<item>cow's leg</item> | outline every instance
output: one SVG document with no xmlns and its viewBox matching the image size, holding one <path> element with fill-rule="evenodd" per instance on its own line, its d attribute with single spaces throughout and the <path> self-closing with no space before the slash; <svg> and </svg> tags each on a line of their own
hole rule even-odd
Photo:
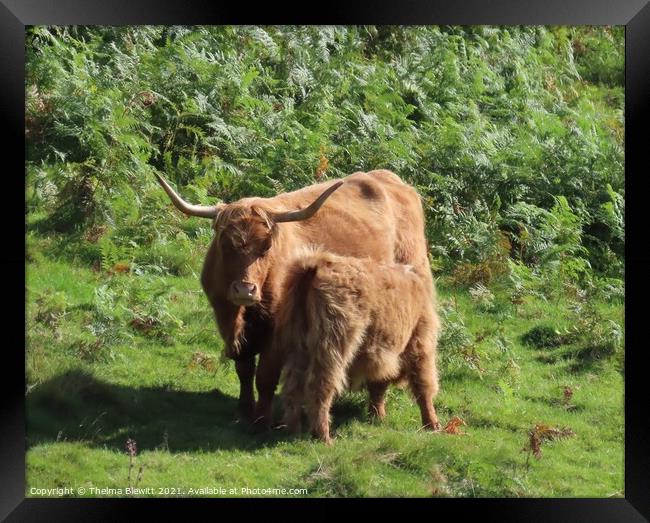
<svg viewBox="0 0 650 523">
<path fill-rule="evenodd" d="M 261 353 L 256 376 L 256 385 L 258 393 L 258 400 L 255 411 L 254 420 L 255 424 L 263 428 L 269 428 L 272 420 L 272 412 L 273 400 L 282 369 L 283 360 L 279 355 L 274 353 L 269 348 Z"/>
<path fill-rule="evenodd" d="M 235 361 L 235 366 L 238 377 L 240 381 L 240 392 L 238 406 L 240 417 L 245 420 L 251 420 L 255 405 L 254 391 L 255 361 L 255 356 L 252 356 L 241 359 Z"/>
<path fill-rule="evenodd" d="M 386 414 L 385 409 L 385 394 L 389 384 L 388 382 L 369 382 L 367 386 L 369 394 L 369 416 L 376 419 L 383 420 Z"/>
<path fill-rule="evenodd" d="M 425 429 L 435 431 L 440 430 L 440 424 L 432 401 L 438 392 L 438 375 L 436 361 L 436 331 L 428 327 L 429 323 L 425 322 L 420 325 L 414 334 L 407 349 L 411 353 L 409 379 L 411 388 L 421 412 L 422 424 Z"/>
</svg>

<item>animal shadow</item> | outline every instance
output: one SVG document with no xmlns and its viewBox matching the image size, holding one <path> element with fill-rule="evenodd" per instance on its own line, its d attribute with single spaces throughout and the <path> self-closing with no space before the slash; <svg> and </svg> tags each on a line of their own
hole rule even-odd
<svg viewBox="0 0 650 523">
<path fill-rule="evenodd" d="M 151 450 L 156 449 L 178 452 L 198 450 L 234 449 L 249 450 L 275 443 L 283 438 L 279 431 L 255 433 L 248 423 L 236 420 L 237 399 L 223 393 L 217 389 L 201 392 L 174 390 L 168 387 L 140 388 L 107 383 L 81 371 L 69 371 L 37 386 L 26 398 L 27 442 L 28 448 L 41 443 L 57 441 L 81 441 L 92 446 L 124 450 L 125 441 L 130 438 L 136 441 L 138 450 Z"/>
</svg>

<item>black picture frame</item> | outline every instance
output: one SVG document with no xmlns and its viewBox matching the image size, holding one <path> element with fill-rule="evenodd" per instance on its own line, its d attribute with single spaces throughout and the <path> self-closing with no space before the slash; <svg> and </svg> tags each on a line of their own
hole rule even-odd
<svg viewBox="0 0 650 523">
<path fill-rule="evenodd" d="M 628 285 L 626 295 L 625 436 L 625 499 L 495 499 L 465 500 L 455 499 L 409 500 L 432 518 L 474 518 L 491 521 L 645 521 L 650 515 L 650 456 L 647 443 L 650 437 L 644 402 L 646 393 L 641 332 L 643 304 L 650 288 L 643 276 L 650 264 L 647 246 L 643 185 L 645 132 L 650 96 L 650 6 L 646 0 L 628 0 L 613 2 L 605 0 L 549 0 L 537 2 L 481 0 L 442 2 L 411 0 L 404 2 L 324 3 L 309 13 L 304 5 L 282 8 L 276 3 L 253 7 L 236 3 L 221 4 L 190 0 L 101 1 L 97 0 L 0 0 L 0 113 L 6 136 L 3 140 L 2 213 L 3 229 L 0 260 L 9 294 L 4 297 L 4 358 L 0 366 L 5 390 L 1 397 L 0 464 L 2 475 L 0 494 L 0 517 L 9 521 L 64 520 L 114 520 L 125 509 L 146 507 L 148 517 L 171 516 L 169 500 L 71 499 L 25 499 L 25 382 L 24 378 L 25 308 L 18 305 L 25 297 L 25 260 L 21 257 L 25 249 L 24 206 L 24 180 L 19 173 L 24 171 L 25 27 L 29 25 L 250 24 L 413 24 L 570 25 L 626 25 L 626 230 L 626 260 Z M 222 500 L 192 500 L 213 511 L 216 506 L 237 511 L 237 516 L 263 514 L 257 511 L 273 507 L 285 511 L 303 506 L 308 512 L 318 500 Z M 338 500 L 344 507 L 365 504 L 368 500 Z M 212 512 L 213 517 L 230 517 L 220 512 Z M 187 502 L 180 507 L 187 518 Z"/>
</svg>

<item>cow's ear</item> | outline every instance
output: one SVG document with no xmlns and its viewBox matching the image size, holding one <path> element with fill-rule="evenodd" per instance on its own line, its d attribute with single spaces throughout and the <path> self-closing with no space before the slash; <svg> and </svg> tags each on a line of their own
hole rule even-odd
<svg viewBox="0 0 650 523">
<path fill-rule="evenodd" d="M 256 206 L 253 206 L 251 209 L 254 214 L 258 216 L 262 219 L 269 230 L 271 231 L 277 226 L 271 217 L 270 213 L 264 209 Z"/>
<path fill-rule="evenodd" d="M 228 220 L 227 212 L 225 213 L 222 211 L 228 206 L 224 205 L 220 208 L 220 212 L 215 217 L 212 222 L 212 227 L 218 240 L 221 234 L 225 227 L 225 225 Z"/>
</svg>

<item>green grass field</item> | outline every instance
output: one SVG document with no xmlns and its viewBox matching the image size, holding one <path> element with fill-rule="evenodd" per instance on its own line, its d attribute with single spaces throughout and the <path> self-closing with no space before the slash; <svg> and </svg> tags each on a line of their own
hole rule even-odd
<svg viewBox="0 0 650 523">
<path fill-rule="evenodd" d="M 242 495 L 512 497 L 623 496 L 624 478 L 625 110 L 625 26 L 437 26 L 31 26 L 26 28 L 26 91 L 27 345 L 26 350 L 27 496 L 130 496 L 124 489 L 138 486 L 140 496 Z M 443 330 L 440 343 L 441 392 L 435 403 L 445 431 L 434 434 L 420 430 L 420 412 L 406 390 L 390 389 L 385 423 L 369 423 L 364 392 L 341 396 L 333 410 L 335 444 L 331 448 L 305 437 L 291 439 L 279 429 L 259 435 L 235 420 L 239 386 L 232 362 L 222 357 L 222 344 L 198 275 L 213 230 L 207 220 L 186 217 L 175 210 L 153 175 L 163 175 L 189 202 L 205 205 L 273 195 L 374 168 L 389 168 L 421 195 L 432 272 L 438 279 Z M 127 440 L 135 441 L 136 455 L 127 454 Z"/>
<path fill-rule="evenodd" d="M 27 388 L 27 496 L 44 495 L 39 489 L 66 488 L 85 488 L 84 496 L 113 495 L 115 491 L 93 491 L 90 487 L 116 489 L 138 485 L 146 496 L 194 495 L 188 489 L 225 488 L 215 495 L 258 495 L 241 489 L 307 489 L 307 496 L 618 497 L 624 496 L 624 427 L 622 358 L 577 341 L 539 335 L 538 327 L 548 325 L 562 333 L 576 322 L 565 300 L 525 296 L 515 306 L 494 289 L 495 301 L 490 308 L 472 299 L 467 290 L 439 285 L 445 320 L 466 342 L 449 341 L 440 348 L 441 390 L 436 406 L 443 425 L 457 416 L 466 423 L 458 428 L 465 434 L 431 433 L 419 429 L 419 411 L 406 390 L 389 390 L 386 422 L 377 425 L 367 421 L 364 392 L 349 393 L 338 400 L 333 411 L 335 444 L 330 448 L 305 436 L 292 440 L 279 429 L 257 435 L 235 419 L 238 383 L 233 364 L 223 358 L 213 316 L 196 277 L 113 271 L 113 275 L 52 254 L 46 239 L 32 238 L 27 268 L 28 317 L 26 358 Z M 530 431 L 537 424 L 564 432 L 566 437 L 542 440 L 539 458 L 530 450 Z M 599 317 L 622 323 L 623 303 L 597 303 Z M 131 460 L 124 447 L 127 439 L 135 440 L 138 454 Z"/>
</svg>

